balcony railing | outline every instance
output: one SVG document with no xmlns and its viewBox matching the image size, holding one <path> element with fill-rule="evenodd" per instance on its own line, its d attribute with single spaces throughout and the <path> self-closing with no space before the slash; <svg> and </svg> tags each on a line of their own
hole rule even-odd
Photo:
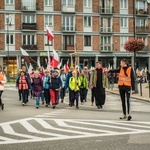
<svg viewBox="0 0 150 150">
<path fill-rule="evenodd" d="M 22 0 L 22 11 L 36 11 L 36 0 L 30 0 L 29 2 L 25 0 Z"/>
<path fill-rule="evenodd" d="M 139 15 L 145 15 L 146 14 L 147 15 L 148 14 L 148 10 L 140 9 L 136 9 L 136 14 Z"/>
<path fill-rule="evenodd" d="M 112 51 L 112 47 L 111 44 L 103 44 L 105 45 L 101 45 L 101 52 L 103 52 Z"/>
<path fill-rule="evenodd" d="M 100 6 L 100 10 L 99 10 L 101 14 L 110 14 L 114 13 L 114 7 L 104 7 Z"/>
<path fill-rule="evenodd" d="M 22 30 L 29 30 L 34 31 L 32 30 L 37 30 L 37 24 L 35 23 L 22 23 Z"/>
<path fill-rule="evenodd" d="M 26 50 L 37 50 L 37 45 L 22 45 L 22 48 Z"/>
<path fill-rule="evenodd" d="M 62 32 L 75 32 L 75 27 L 73 26 L 63 26 L 62 28 Z"/>
<path fill-rule="evenodd" d="M 108 33 L 112 32 L 112 27 L 101 27 L 100 30 L 100 32 L 104 33 Z"/>
<path fill-rule="evenodd" d="M 62 9 L 61 7 L 62 12 L 69 13 L 75 13 L 75 5 L 71 5 L 67 6 L 66 5 L 62 5 Z"/>
<path fill-rule="evenodd" d="M 150 30 L 147 25 L 147 27 L 142 27 L 144 26 L 140 27 L 136 27 L 136 32 L 139 33 L 145 33 L 149 34 Z"/>
</svg>

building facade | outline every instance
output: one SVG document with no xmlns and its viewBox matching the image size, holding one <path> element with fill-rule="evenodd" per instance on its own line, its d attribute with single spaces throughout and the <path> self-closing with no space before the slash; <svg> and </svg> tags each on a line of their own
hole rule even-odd
<svg viewBox="0 0 150 150">
<path fill-rule="evenodd" d="M 5 70 L 10 72 L 10 76 L 13 77 L 17 74 L 17 60 L 19 63 L 18 69 L 25 63 L 20 52 L 20 46 L 29 53 L 29 54 L 35 61 L 40 60 L 41 64 L 46 67 L 47 59 L 47 50 L 52 51 L 53 47 L 58 53 L 61 59 L 62 57 L 64 64 L 70 57 L 70 53 L 73 53 L 76 49 L 78 57 L 78 64 L 82 66 L 89 66 L 87 67 L 95 66 L 95 61 L 101 61 L 104 67 L 111 67 L 115 68 L 119 67 L 121 58 L 127 58 L 130 63 L 134 67 L 134 57 L 133 53 L 126 52 L 123 47 L 124 43 L 131 37 L 139 38 L 145 40 L 145 48 L 136 54 L 136 68 L 142 69 L 147 67 L 150 70 L 150 18 L 150 4 L 145 0 L 135 0 L 1 0 L 0 3 L 0 64 L 3 64 Z M 51 42 L 47 41 L 46 29 L 47 24 L 53 32 L 54 36 L 54 40 Z M 135 26 L 133 25 L 135 20 Z M 133 15 L 135 11 L 135 16 Z"/>
</svg>

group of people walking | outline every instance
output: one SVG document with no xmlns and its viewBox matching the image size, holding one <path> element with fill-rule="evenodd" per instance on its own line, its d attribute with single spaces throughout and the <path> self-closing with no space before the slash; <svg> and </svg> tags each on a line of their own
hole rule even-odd
<svg viewBox="0 0 150 150">
<path fill-rule="evenodd" d="M 34 97 L 36 102 L 36 108 L 38 109 L 40 106 L 40 98 L 42 102 L 47 108 L 51 104 L 54 110 L 59 101 L 63 104 L 66 91 L 68 91 L 69 95 L 69 106 L 71 107 L 75 106 L 79 110 L 79 97 L 82 106 L 87 100 L 88 90 L 91 90 L 91 105 L 94 105 L 94 101 L 98 109 L 102 109 L 105 103 L 106 95 L 105 90 L 108 86 L 108 74 L 118 73 L 118 86 L 121 100 L 122 104 L 123 116 L 119 119 L 124 119 L 131 120 L 130 98 L 131 90 L 135 91 L 134 82 L 135 82 L 133 69 L 129 66 L 127 60 L 123 59 L 120 64 L 120 68 L 114 70 L 110 70 L 106 72 L 105 68 L 103 68 L 101 62 L 96 62 L 96 68 L 89 71 L 87 67 L 85 67 L 79 71 L 78 68 L 71 67 L 69 72 L 67 73 L 62 69 L 58 70 L 57 68 L 52 70 L 47 70 L 49 69 L 44 70 L 40 66 L 36 72 L 33 68 L 31 73 L 29 74 L 25 66 L 20 70 L 16 79 L 16 87 L 18 88 L 19 100 L 22 101 L 22 105 L 25 106 L 28 101 L 28 97 Z M 2 67 L 0 65 L 0 104 L 3 110 L 4 106 L 2 102 L 1 97 L 3 90 L 3 84 L 7 82 L 5 75 L 2 71 Z M 127 110 L 125 109 L 127 105 Z"/>
</svg>

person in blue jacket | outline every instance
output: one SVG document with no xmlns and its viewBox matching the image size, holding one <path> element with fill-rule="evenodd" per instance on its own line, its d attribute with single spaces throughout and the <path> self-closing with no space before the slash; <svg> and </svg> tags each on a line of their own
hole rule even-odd
<svg viewBox="0 0 150 150">
<path fill-rule="evenodd" d="M 49 70 L 45 70 L 45 74 L 43 80 L 44 91 L 44 95 L 46 103 L 46 107 L 48 107 L 49 104 L 50 106 L 50 90 L 49 92 L 50 86 L 50 71 Z"/>
</svg>

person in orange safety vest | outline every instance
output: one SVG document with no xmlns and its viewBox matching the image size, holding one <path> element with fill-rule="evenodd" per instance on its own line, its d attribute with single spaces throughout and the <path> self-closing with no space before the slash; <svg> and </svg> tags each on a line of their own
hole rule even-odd
<svg viewBox="0 0 150 150">
<path fill-rule="evenodd" d="M 130 105 L 130 100 L 131 90 L 133 91 L 132 93 L 136 92 L 135 91 L 135 85 L 134 72 L 132 68 L 132 67 L 129 66 L 127 61 L 126 59 L 122 59 L 120 65 L 121 67 L 119 69 L 111 70 L 108 72 L 114 73 L 118 73 L 118 86 L 121 99 L 122 103 L 123 117 L 120 117 L 120 119 L 124 119 L 131 120 L 132 118 L 130 114 L 131 110 Z M 126 110 L 126 101 L 127 103 L 127 113 Z"/>
</svg>

